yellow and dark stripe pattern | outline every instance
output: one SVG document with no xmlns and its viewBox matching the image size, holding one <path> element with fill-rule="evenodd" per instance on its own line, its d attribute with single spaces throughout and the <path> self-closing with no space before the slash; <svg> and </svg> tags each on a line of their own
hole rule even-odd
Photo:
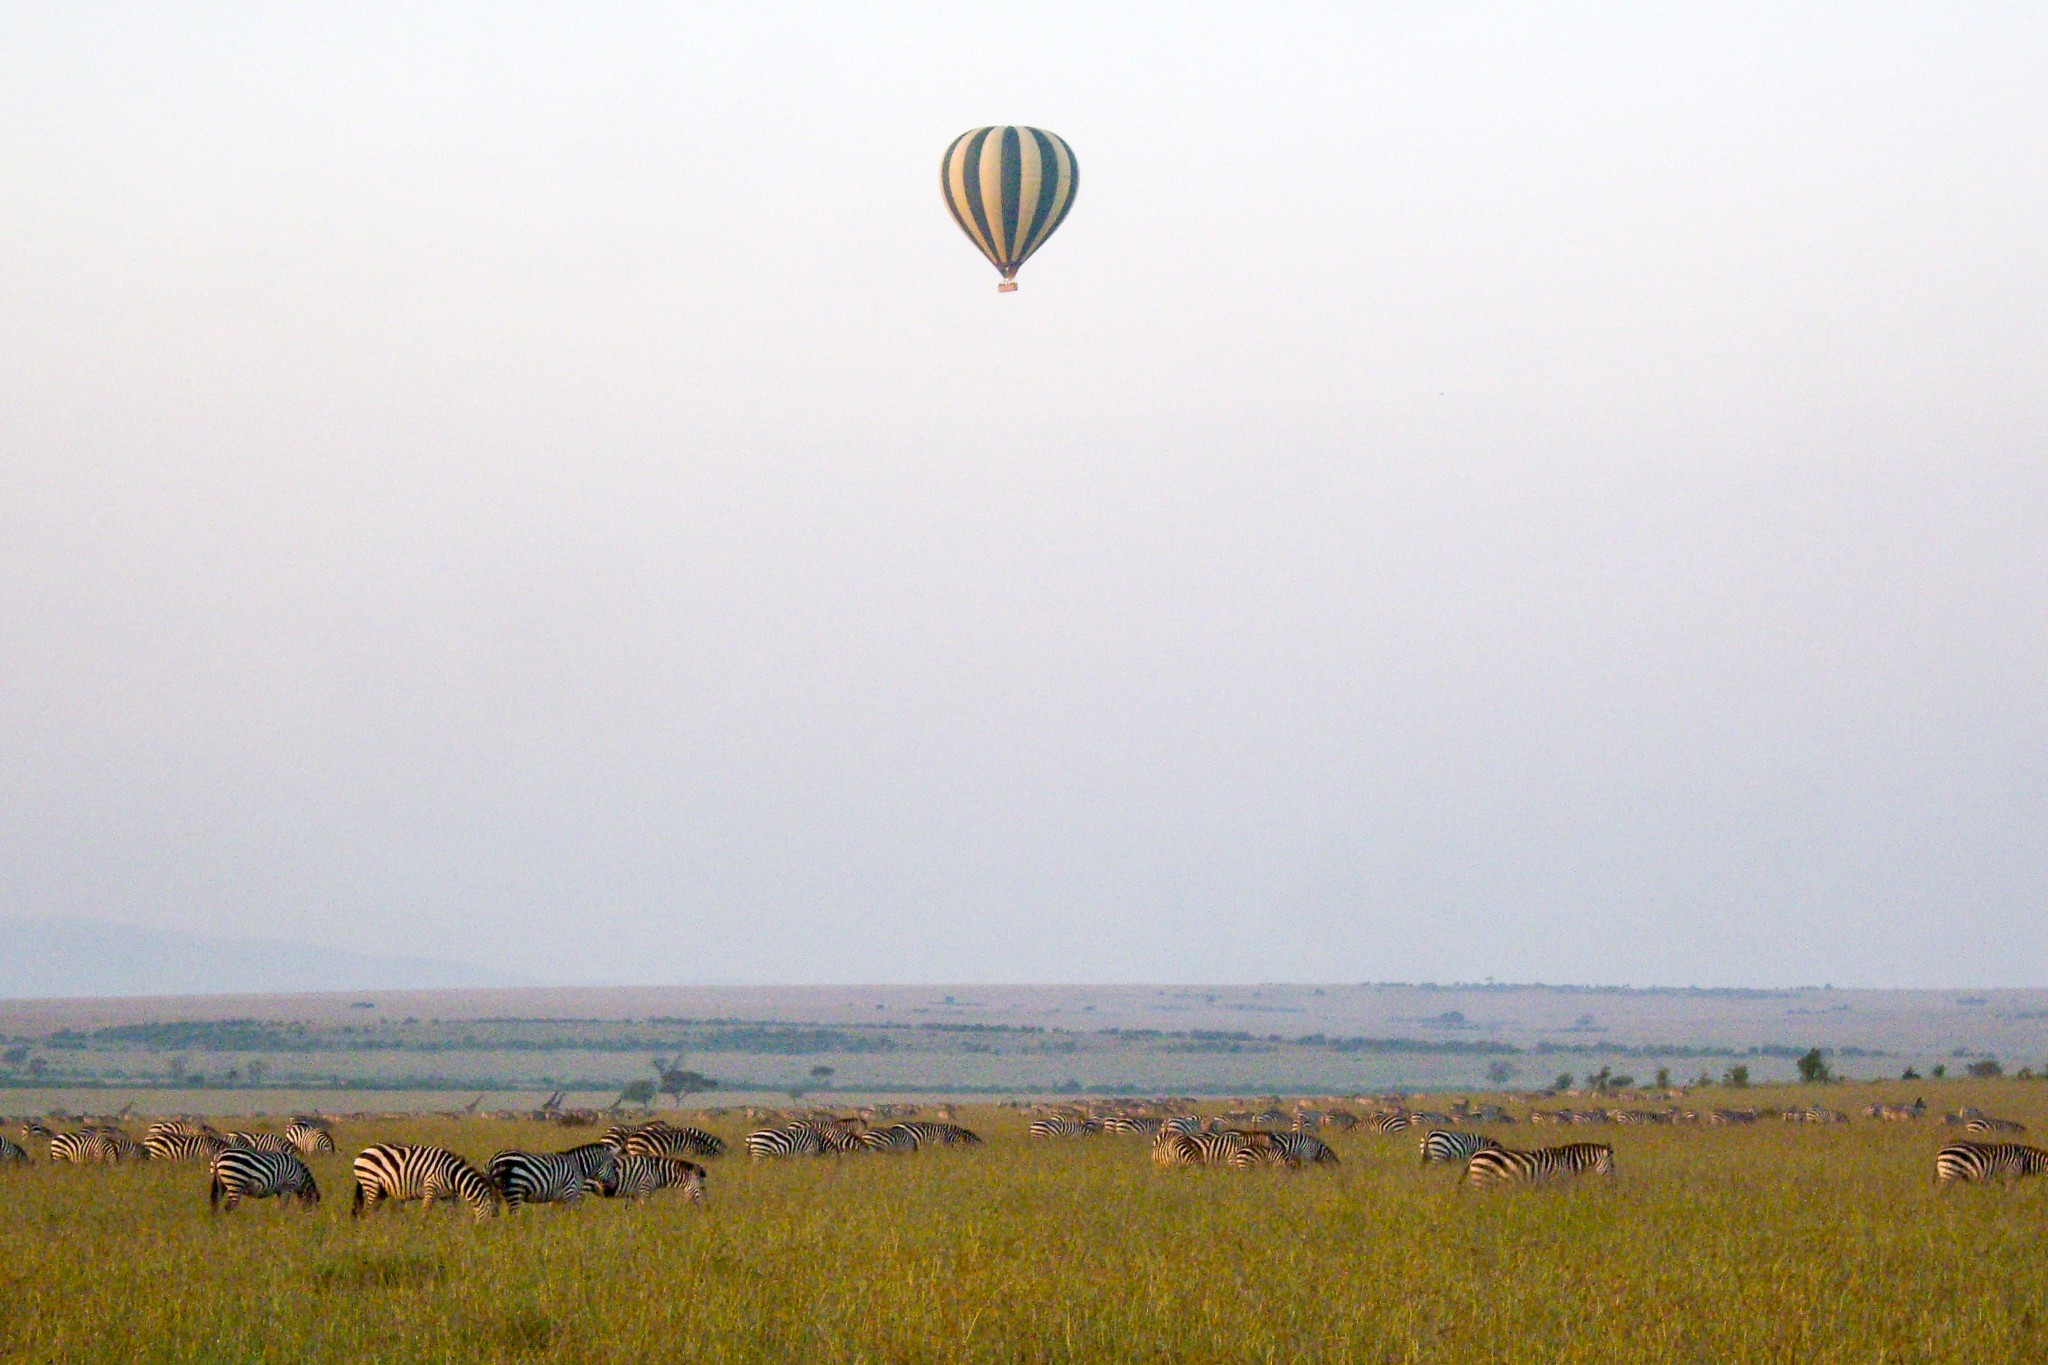
<svg viewBox="0 0 2048 1365">
<path fill-rule="evenodd" d="M 978 128 L 961 135 L 949 146 L 942 162 L 942 187 L 950 210 L 963 231 L 1002 274 L 1001 291 L 1015 290 L 1015 272 L 1050 236 L 1071 209 L 1078 183 L 1078 168 L 1070 147 L 1057 135 L 1020 125 Z"/>
</svg>

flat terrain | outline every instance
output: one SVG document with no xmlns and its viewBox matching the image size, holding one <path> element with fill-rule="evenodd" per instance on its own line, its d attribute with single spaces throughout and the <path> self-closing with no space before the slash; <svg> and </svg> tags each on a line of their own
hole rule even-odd
<svg viewBox="0 0 2048 1365">
<path fill-rule="evenodd" d="M 1997 1058 L 2007 1070 L 2048 1068 L 2048 991 L 1623 990 L 1529 986 L 1294 985 L 1254 987 L 879 987 L 494 990 L 0 1002 L 0 1111 L 54 1106 L 111 1110 L 169 1084 L 199 1092 L 186 1107 L 290 1107 L 266 1090 L 375 1092 L 350 1108 L 444 1108 L 484 1091 L 488 1107 L 530 1107 L 556 1088 L 601 1104 L 661 1058 L 716 1080 L 723 1095 L 945 1094 L 997 1097 L 1071 1092 L 1210 1095 L 1536 1087 L 1597 1072 L 1688 1081 L 1744 1065 L 1755 1080 L 1792 1080 L 1794 1058 L 1819 1046 L 1838 1076 L 1873 1079 Z"/>
<path fill-rule="evenodd" d="M 442 1141 L 479 1162 L 500 1146 L 562 1146 L 591 1132 L 510 1120 L 401 1117 L 340 1125 L 341 1155 L 315 1158 L 326 1201 L 310 1215 L 264 1203 L 209 1217 L 203 1172 L 187 1165 L 0 1170 L 0 1359 L 42 1361 L 1058 1361 L 1968 1361 L 2036 1361 L 2048 1354 L 2048 1181 L 1936 1193 L 1931 1155 L 1958 1131 L 1937 1121 L 1819 1125 L 1515 1127 L 1493 1130 L 1516 1145 L 1594 1138 L 1615 1146 L 1618 1177 L 1550 1189 L 1470 1192 L 1449 1168 L 1421 1169 L 1409 1135 L 1338 1134 L 1341 1166 L 1300 1171 L 1155 1170 L 1142 1138 L 1026 1139 L 1023 1111 L 980 1107 L 960 1115 L 989 1139 L 983 1148 L 756 1164 L 729 1156 L 712 1161 L 709 1202 L 536 1208 L 478 1226 L 465 1211 L 382 1211 L 358 1224 L 348 1217 L 347 1155 L 372 1139 Z M 1693 1108 L 1821 1101 L 1844 1110 L 1921 1093 L 1936 1111 L 1970 1103 L 2048 1134 L 2048 1084 L 2006 1081 L 1700 1092 L 1680 1101 Z M 713 1123 L 730 1141 L 751 1125 L 730 1114 Z"/>
</svg>

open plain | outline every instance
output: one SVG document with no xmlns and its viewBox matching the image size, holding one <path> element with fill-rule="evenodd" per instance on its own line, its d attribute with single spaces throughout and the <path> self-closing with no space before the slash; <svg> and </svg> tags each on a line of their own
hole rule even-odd
<svg viewBox="0 0 2048 1365">
<path fill-rule="evenodd" d="M 1413 1134 L 1324 1129 L 1342 1162 L 1300 1170 L 1158 1169 L 1142 1136 L 1026 1137 L 1027 1107 L 963 1106 L 958 1117 L 985 1137 L 981 1147 L 752 1162 L 737 1147 L 752 1122 L 740 1112 L 683 1111 L 727 1139 L 729 1154 L 709 1162 L 709 1199 L 529 1208 L 479 1223 L 464 1209 L 406 1207 L 351 1219 L 349 1157 L 372 1140 L 441 1142 L 479 1164 L 499 1147 L 562 1148 L 594 1132 L 524 1119 L 394 1114 L 337 1121 L 338 1153 L 311 1159 L 325 1200 L 308 1213 L 266 1201 L 210 1216 L 203 1168 L 159 1162 L 76 1168 L 37 1158 L 0 1175 L 0 1358 L 11 1360 L 266 1361 L 1160 1361 L 2024 1361 L 2048 1349 L 2048 1180 L 1936 1191 L 1932 1154 L 1960 1131 L 1938 1115 L 1967 1105 L 2048 1130 L 2048 1085 L 2010 1080 L 1698 1090 L 1674 1098 L 1697 1113 L 1732 1104 L 1766 1111 L 1757 1123 L 1537 1127 L 1525 1122 L 1482 1129 L 1515 1146 L 1593 1138 L 1614 1146 L 1617 1175 L 1533 1189 L 1468 1190 L 1455 1167 L 1421 1167 Z M 1819 1102 L 1858 1115 L 1842 1124 L 1783 1123 L 1767 1112 Z M 1865 1104 L 1926 1099 L 1928 1117 L 1893 1123 L 1861 1117 Z"/>
</svg>

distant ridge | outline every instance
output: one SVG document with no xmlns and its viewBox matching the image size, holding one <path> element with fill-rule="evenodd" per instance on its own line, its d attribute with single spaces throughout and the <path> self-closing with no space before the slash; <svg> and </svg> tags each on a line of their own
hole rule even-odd
<svg viewBox="0 0 2048 1365">
<path fill-rule="evenodd" d="M 423 957 L 383 956 L 291 942 L 223 937 L 88 921 L 60 921 L 0 916 L 0 999 L 277 993 L 498 987 L 520 984 L 512 978 L 472 964 Z"/>
</svg>

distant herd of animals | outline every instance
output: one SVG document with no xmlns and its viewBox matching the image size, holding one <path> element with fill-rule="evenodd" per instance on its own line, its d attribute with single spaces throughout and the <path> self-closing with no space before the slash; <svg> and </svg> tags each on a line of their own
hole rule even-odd
<svg viewBox="0 0 2048 1365">
<path fill-rule="evenodd" d="M 1196 1116 L 1192 1098 L 1029 1106 L 1028 1139 L 1055 1140 L 1119 1134 L 1150 1137 L 1152 1161 L 1162 1167 L 1288 1168 L 1336 1164 L 1340 1157 L 1319 1132 L 1351 1130 L 1415 1135 L 1422 1164 L 1463 1164 L 1465 1184 L 1475 1187 L 1537 1183 L 1563 1177 L 1616 1174 L 1612 1145 L 1589 1141 L 1517 1150 L 1476 1128 L 1518 1123 L 1504 1108 L 1458 1101 L 1444 1112 L 1412 1108 L 1398 1095 L 1346 1104 L 1236 1107 L 1212 1118 Z M 722 1156 L 725 1142 L 703 1129 L 655 1120 L 611 1125 L 595 1140 L 555 1151 L 500 1150 L 479 1168 L 445 1147 L 394 1142 L 372 1144 L 354 1157 L 352 1215 L 366 1215 L 383 1202 L 465 1203 L 482 1219 L 529 1204 L 575 1204 L 587 1195 L 638 1202 L 669 1188 L 691 1203 L 706 1199 L 707 1171 L 698 1159 Z M 93 1166 L 138 1161 L 203 1163 L 210 1173 L 208 1207 L 231 1212 L 245 1199 L 275 1198 L 313 1208 L 321 1195 L 306 1158 L 336 1151 L 329 1116 L 297 1115 L 280 1131 L 219 1131 L 195 1117 L 154 1121 L 138 1142 L 120 1124 L 125 1115 L 56 1128 L 36 1118 L 18 1121 L 22 1138 L 44 1141 L 50 1161 Z M 814 1109 L 793 1115 L 752 1108 L 740 1111 L 747 1119 L 777 1121 L 747 1134 L 743 1146 L 754 1161 L 979 1146 L 980 1136 L 955 1122 L 952 1105 L 939 1105 L 929 1120 L 913 1105 L 871 1105 L 851 1117 Z M 1941 1146 L 1934 1162 L 1937 1186 L 2048 1174 L 2048 1150 L 2010 1141 L 1978 1140 L 2024 1132 L 2024 1124 L 1964 1108 L 1942 1119 L 1971 1137 Z M 1848 1124 L 1848 1114 L 1816 1105 L 1779 1110 L 1533 1109 L 1524 1121 L 1532 1125 L 1662 1124 L 1745 1125 L 1772 1117 L 1796 1123 Z M 599 1111 L 561 1110 L 558 1095 L 538 1112 L 500 1115 L 578 1127 L 602 1121 Z M 1882 1121 L 1919 1122 L 1927 1106 L 1872 1103 L 1863 1116 Z M 22 1144 L 0 1136 L 0 1167 L 27 1164 L 31 1155 Z"/>
</svg>

